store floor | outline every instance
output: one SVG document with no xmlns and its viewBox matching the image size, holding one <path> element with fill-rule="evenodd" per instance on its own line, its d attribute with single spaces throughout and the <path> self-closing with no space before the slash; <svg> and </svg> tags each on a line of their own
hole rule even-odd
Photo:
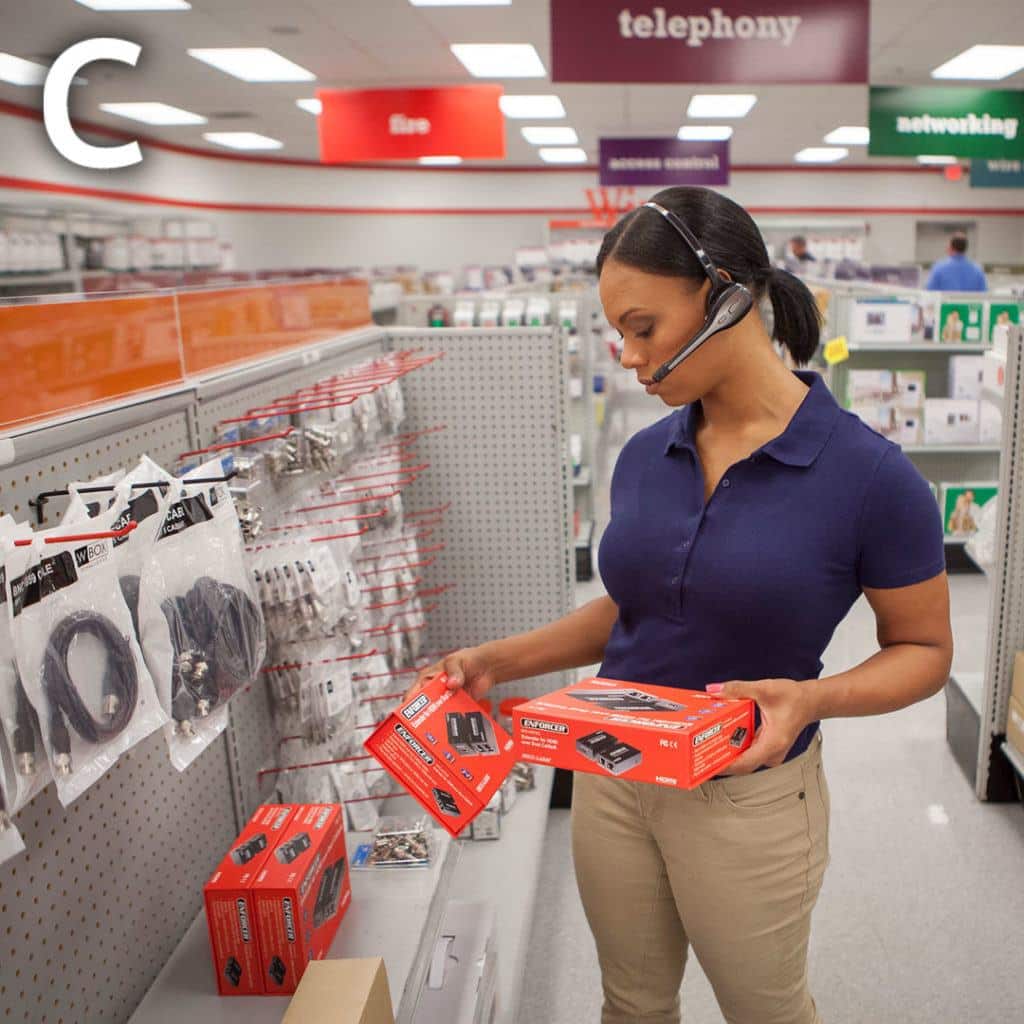
<svg viewBox="0 0 1024 1024">
<path fill-rule="evenodd" d="M 831 863 L 814 918 L 810 964 L 811 987 L 825 1024 L 999 1024 L 1020 1019 L 1020 939 L 1024 925 L 1024 807 L 979 803 L 947 748 L 944 729 L 944 697 L 940 695 L 908 710 L 879 718 L 830 721 L 824 726 L 824 758 L 832 796 Z M 571 864 L 568 810 L 550 813 L 520 1017 L 521 1024 L 598 1024 L 602 994 L 595 953 L 577 893 Z M 981 575 L 955 575 L 950 579 L 957 650 L 953 671 L 981 671 L 986 640 L 987 583 Z M 862 598 L 839 628 L 824 656 L 826 675 L 860 662 L 877 649 L 872 612 Z M 685 1024 L 722 1024 L 722 1017 L 696 958 L 691 956 L 683 988 Z M 626 405 L 624 424 L 615 423 L 608 454 L 610 462 L 623 438 L 661 413 L 642 401 Z M 599 582 L 579 587 L 580 603 L 602 592 Z M 597 494 L 598 528 L 608 500 L 606 491 Z"/>
</svg>

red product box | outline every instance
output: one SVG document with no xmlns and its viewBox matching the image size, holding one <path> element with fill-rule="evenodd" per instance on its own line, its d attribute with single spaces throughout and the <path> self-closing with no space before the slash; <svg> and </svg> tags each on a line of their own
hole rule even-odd
<svg viewBox="0 0 1024 1024">
<path fill-rule="evenodd" d="M 435 678 L 386 718 L 365 743 L 365 747 L 390 774 L 452 835 L 457 835 L 485 807 L 511 770 L 517 759 L 515 744 L 505 731 L 463 690 L 450 690 L 441 678 Z"/>
<path fill-rule="evenodd" d="M 748 699 L 724 699 L 704 692 L 592 678 L 514 707 L 514 729 L 522 760 L 566 769 L 608 775 L 691 790 L 722 771 L 751 745 L 754 728 L 754 702 Z"/>
<path fill-rule="evenodd" d="M 264 993 L 263 973 L 260 968 L 259 944 L 251 888 L 253 881 L 282 836 L 295 811 L 294 806 L 264 805 L 258 808 L 204 888 L 204 901 L 218 991 L 223 995 L 251 995 Z"/>
<path fill-rule="evenodd" d="M 345 812 L 341 804 L 299 805 L 271 854 L 265 859 L 251 886 L 259 941 L 263 984 L 266 994 L 287 994 L 295 991 L 309 961 L 324 959 L 351 900 L 350 874 L 345 841 Z"/>
</svg>

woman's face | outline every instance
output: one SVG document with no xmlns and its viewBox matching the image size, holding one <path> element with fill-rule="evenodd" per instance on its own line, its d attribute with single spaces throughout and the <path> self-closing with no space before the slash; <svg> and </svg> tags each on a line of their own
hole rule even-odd
<svg viewBox="0 0 1024 1024">
<path fill-rule="evenodd" d="M 710 281 L 697 281 L 648 273 L 609 258 L 603 267 L 599 283 L 600 298 L 607 318 L 623 337 L 622 367 L 634 372 L 640 384 L 668 405 L 674 407 L 698 400 L 712 389 L 725 367 L 726 332 L 704 345 L 656 385 L 651 382 L 654 373 L 696 334 L 704 322 Z"/>
</svg>

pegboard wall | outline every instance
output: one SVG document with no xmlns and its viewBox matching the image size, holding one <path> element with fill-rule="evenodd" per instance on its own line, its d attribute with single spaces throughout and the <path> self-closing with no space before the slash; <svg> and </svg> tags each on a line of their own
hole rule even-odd
<svg viewBox="0 0 1024 1024">
<path fill-rule="evenodd" d="M 0 1020 L 45 1024 L 122 1021 L 130 1014 L 200 908 L 202 884 L 237 831 L 224 741 L 213 744 L 186 773 L 178 773 L 169 762 L 164 734 L 159 730 L 121 758 L 108 774 L 67 809 L 62 808 L 52 785 L 15 817 L 27 850 L 0 867 Z M 79 431 L 99 439 L 71 444 L 75 424 L 53 430 L 52 451 L 0 469 L 0 510 L 23 520 L 31 517 L 28 500 L 40 492 L 133 465 L 144 452 L 167 466 L 192 444 L 184 398 L 179 412 L 153 418 L 153 410 L 138 406 L 134 424 L 104 431 L 102 416 L 89 419 Z M 47 507 L 49 524 L 59 519 L 64 504 L 54 499 Z M 33 448 L 47 448 L 46 437 L 32 436 Z"/>
</svg>

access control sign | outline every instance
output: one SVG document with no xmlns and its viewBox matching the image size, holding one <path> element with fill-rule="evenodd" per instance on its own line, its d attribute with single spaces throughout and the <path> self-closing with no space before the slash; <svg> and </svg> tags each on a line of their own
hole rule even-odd
<svg viewBox="0 0 1024 1024">
<path fill-rule="evenodd" d="M 892 156 L 941 155 L 991 159 L 1019 159 L 1024 157 L 1024 92 L 962 88 L 895 87 L 872 87 L 870 91 L 870 134 L 869 155 Z"/>
<path fill-rule="evenodd" d="M 869 0 L 723 0 L 713 5 L 704 0 L 678 0 L 630 5 L 628 0 L 551 0 L 552 80 L 556 82 L 774 83 L 862 83 L 868 81 Z"/>
</svg>

